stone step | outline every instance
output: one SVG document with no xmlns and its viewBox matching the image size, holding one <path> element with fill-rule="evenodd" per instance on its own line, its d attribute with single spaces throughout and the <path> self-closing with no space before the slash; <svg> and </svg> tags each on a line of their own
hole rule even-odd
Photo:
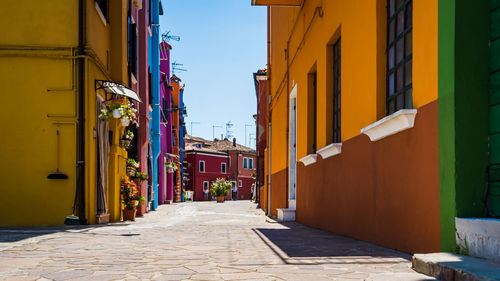
<svg viewBox="0 0 500 281">
<path fill-rule="evenodd" d="M 295 221 L 295 209 L 289 209 L 291 208 L 286 209 L 282 208 L 280 210 L 280 208 L 276 210 L 278 215 L 277 217 L 278 221 L 283 222 L 291 221 Z"/>
<path fill-rule="evenodd" d="M 500 280 L 500 264 L 490 261 L 478 258 L 449 253 L 434 253 L 430 254 L 414 254 L 412 261 L 413 269 L 417 272 L 431 276 L 443 281 L 456 280 L 481 281 Z"/>
</svg>

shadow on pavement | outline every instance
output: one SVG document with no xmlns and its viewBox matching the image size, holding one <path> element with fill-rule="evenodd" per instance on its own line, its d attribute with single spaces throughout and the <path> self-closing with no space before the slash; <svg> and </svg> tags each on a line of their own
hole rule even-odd
<svg viewBox="0 0 500 281">
<path fill-rule="evenodd" d="M 281 225 L 287 227 L 282 229 L 270 228 L 260 228 L 252 230 L 286 263 L 290 263 L 290 260 L 313 259 L 323 260 L 327 263 L 332 263 L 329 258 L 341 258 L 333 262 L 334 263 L 350 263 L 349 259 L 356 260 L 356 263 L 362 263 L 362 259 L 367 259 L 367 263 L 394 263 L 394 259 L 400 259 L 401 263 L 411 260 L 411 255 L 374 245 L 370 243 L 349 238 L 328 232 L 308 227 L 294 222 L 290 223 L 282 223 Z M 389 260 L 384 260 L 384 258 L 392 258 Z"/>
<path fill-rule="evenodd" d="M 99 225 L 83 225 L 61 226 L 31 226 L 9 227 L 0 227 L 0 244 L 5 243 L 15 242 L 27 239 L 51 234 L 55 233 L 68 232 L 74 233 L 85 234 L 92 230 L 103 227 L 107 227 L 120 226 L 126 225 L 126 223 L 122 223 L 114 223 Z M 120 236 L 137 236 L 141 234 L 129 233 L 127 234 L 120 234 Z M 90 233 L 94 235 L 99 235 L 94 233 Z"/>
</svg>

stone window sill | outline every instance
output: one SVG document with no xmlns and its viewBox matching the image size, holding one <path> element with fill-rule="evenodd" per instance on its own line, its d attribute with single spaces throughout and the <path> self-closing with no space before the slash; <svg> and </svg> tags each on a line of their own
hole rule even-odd
<svg viewBox="0 0 500 281">
<path fill-rule="evenodd" d="M 341 153 L 341 151 L 342 143 L 333 143 L 329 145 L 317 151 L 317 152 L 322 158 L 323 159 L 329 158 L 330 157 Z"/>
<path fill-rule="evenodd" d="M 417 112 L 417 109 L 402 109 L 362 129 L 361 128 L 361 133 L 368 135 L 371 141 L 376 141 L 395 134 L 408 129 L 414 127 L 414 123 Z"/>
<path fill-rule="evenodd" d="M 299 160 L 301 162 L 306 166 L 310 165 L 311 164 L 316 163 L 317 159 L 317 154 L 310 154 L 304 157 Z"/>
</svg>

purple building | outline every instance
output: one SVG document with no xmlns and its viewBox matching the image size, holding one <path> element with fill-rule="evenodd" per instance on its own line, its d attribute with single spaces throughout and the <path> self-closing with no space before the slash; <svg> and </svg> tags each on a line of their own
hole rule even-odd
<svg viewBox="0 0 500 281">
<path fill-rule="evenodd" d="M 173 200 L 174 173 L 167 173 L 166 163 L 180 161 L 173 154 L 172 107 L 172 88 L 170 85 L 170 51 L 172 47 L 163 40 L 160 44 L 160 79 L 161 83 L 160 88 L 160 98 L 162 111 L 161 122 L 161 154 L 158 168 L 159 186 L 158 199 L 159 197 L 159 204 L 170 204 Z"/>
</svg>

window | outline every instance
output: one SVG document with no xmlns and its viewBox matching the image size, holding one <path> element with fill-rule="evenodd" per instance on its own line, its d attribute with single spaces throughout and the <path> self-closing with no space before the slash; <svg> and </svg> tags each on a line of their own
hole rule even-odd
<svg viewBox="0 0 500 281">
<path fill-rule="evenodd" d="M 205 161 L 201 160 L 199 162 L 199 172 L 203 172 L 204 174 L 205 170 Z"/>
<path fill-rule="evenodd" d="M 105 18 L 106 22 L 109 22 L 109 0 L 95 0 L 95 2 L 97 5 L 103 17 Z"/>
<path fill-rule="evenodd" d="M 221 163 L 221 173 L 225 174 L 226 172 L 226 163 Z"/>
<path fill-rule="evenodd" d="M 167 124 L 167 116 L 168 112 L 167 103 L 165 97 L 162 97 L 162 112 L 161 110 L 162 122 L 166 124 Z"/>
<path fill-rule="evenodd" d="M 332 143 L 341 143 L 341 40 L 339 39 L 333 46 L 333 138 Z"/>
<path fill-rule="evenodd" d="M 206 195 L 209 191 L 209 183 L 208 181 L 204 181 L 203 184 L 203 191 Z"/>
<path fill-rule="evenodd" d="M 307 117 L 308 144 L 307 150 L 308 154 L 312 154 L 316 153 L 317 147 L 317 73 L 314 69 L 314 71 L 308 74 L 308 104 Z"/>
<path fill-rule="evenodd" d="M 387 25 L 388 30 L 387 35 L 387 92 L 386 107 L 388 115 L 405 108 L 412 108 L 412 0 L 388 0 L 387 11 L 388 16 Z"/>
<path fill-rule="evenodd" d="M 129 73 L 133 74 L 136 79 L 137 79 L 137 32 L 136 24 L 132 23 L 132 19 L 130 15 L 128 18 L 128 46 L 127 50 L 128 60 Z"/>
<path fill-rule="evenodd" d="M 239 187 L 242 187 L 242 180 L 239 180 Z"/>
<path fill-rule="evenodd" d="M 248 158 L 244 157 L 246 158 L 243 158 L 243 168 L 246 169 L 248 168 Z"/>
<path fill-rule="evenodd" d="M 253 170 L 253 158 L 250 158 L 248 159 L 249 163 L 249 169 L 252 170 Z"/>
</svg>

